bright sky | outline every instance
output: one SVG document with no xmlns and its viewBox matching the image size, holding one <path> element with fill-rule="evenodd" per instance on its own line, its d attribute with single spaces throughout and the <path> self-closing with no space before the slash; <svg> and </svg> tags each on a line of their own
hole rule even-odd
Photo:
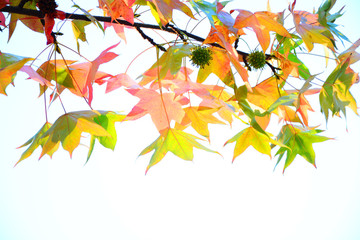
<svg viewBox="0 0 360 240">
<path fill-rule="evenodd" d="M 326 126 L 322 115 L 316 113 L 313 125 L 322 124 L 326 135 L 337 139 L 315 145 L 317 170 L 300 157 L 282 175 L 282 164 L 273 172 L 276 159 L 270 159 L 250 148 L 231 165 L 233 145 L 222 148 L 223 143 L 244 127 L 240 122 L 232 127 L 213 127 L 212 148 L 221 152 L 224 158 L 205 152 L 195 151 L 194 162 L 187 162 L 168 154 L 163 161 L 151 169 L 145 177 L 144 172 L 151 155 L 136 158 L 141 150 L 157 138 L 157 133 L 148 116 L 135 122 L 128 122 L 118 125 L 118 145 L 114 152 L 97 145 L 89 162 L 84 166 L 87 150 L 86 145 L 76 149 L 71 160 L 67 152 L 61 151 L 54 154 L 53 159 L 45 157 L 38 162 L 39 150 L 31 157 L 14 168 L 24 149 L 16 149 L 39 130 L 45 121 L 43 99 L 38 97 L 38 84 L 30 80 L 24 80 L 26 74 L 19 74 L 15 81 L 16 88 L 9 86 L 7 90 L 8 96 L 0 95 L 1 116 L 0 123 L 0 239 L 9 240 L 99 240 L 197 240 L 201 239 L 252 240 L 272 239 L 281 240 L 317 240 L 360 239 L 360 149 L 358 145 L 360 140 L 360 119 L 349 110 L 346 120 L 337 118 L 330 120 Z M 7 31 L 0 33 L 0 51 L 25 56 L 36 56 L 45 45 L 45 37 L 19 27 L 7 46 Z M 117 72 L 125 70 L 132 59 L 148 45 L 134 31 L 127 31 L 128 44 L 123 43 L 114 50 L 121 55 L 107 70 Z M 354 42 L 360 37 L 358 30 L 360 2 L 355 0 L 343 1 L 336 3 L 335 10 L 345 5 L 345 15 L 339 22 L 345 26 L 340 30 Z M 119 38 L 109 31 L 104 38 L 94 29 L 88 36 L 90 45 L 82 44 L 80 52 L 92 60 L 105 48 L 118 42 Z M 116 109 L 126 111 L 131 100 L 120 90 L 94 101 L 94 109 Z M 231 8 L 247 9 L 253 11 L 266 10 L 266 0 L 241 1 L 235 0 L 231 4 Z M 136 78 L 144 65 L 150 66 L 154 58 L 153 52 L 147 52 L 135 61 L 128 71 Z M 67 111 L 87 109 L 83 101 L 68 95 L 63 97 Z M 297 9 L 312 11 L 312 7 L 318 7 L 321 1 L 301 1 L 297 2 Z M 317 73 L 324 68 L 325 62 L 323 58 L 313 57 L 312 73 Z M 54 121 L 63 111 L 56 101 L 49 111 L 50 121 Z M 280 11 L 287 7 L 287 1 L 274 1 L 269 1 L 273 11 Z M 357 85 L 352 92 L 359 103 L 360 90 Z M 106 89 L 101 86 L 94 94 L 101 96 Z M 76 48 L 70 32 L 68 38 L 72 47 Z M 63 33 L 71 29 L 65 25 Z M 70 6 L 72 1 L 62 1 Z"/>
</svg>

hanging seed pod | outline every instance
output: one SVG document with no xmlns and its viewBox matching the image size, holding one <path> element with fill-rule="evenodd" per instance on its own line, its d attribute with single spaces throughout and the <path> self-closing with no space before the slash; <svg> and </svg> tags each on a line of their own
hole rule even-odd
<svg viewBox="0 0 360 240">
<path fill-rule="evenodd" d="M 212 60 L 212 50 L 206 47 L 196 46 L 196 47 L 192 49 L 192 52 L 190 56 L 190 59 L 193 65 L 195 65 L 201 68 L 203 68 L 207 65 L 209 65 L 211 60 Z"/>
<path fill-rule="evenodd" d="M 255 51 L 251 53 L 250 53 L 247 58 L 249 65 L 255 69 L 263 69 L 266 63 L 266 58 L 265 54 L 261 51 Z"/>
</svg>

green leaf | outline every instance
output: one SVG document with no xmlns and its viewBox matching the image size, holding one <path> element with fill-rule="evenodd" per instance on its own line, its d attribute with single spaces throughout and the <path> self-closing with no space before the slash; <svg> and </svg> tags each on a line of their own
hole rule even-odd
<svg viewBox="0 0 360 240">
<path fill-rule="evenodd" d="M 101 115 L 94 117 L 94 121 L 106 130 L 109 134 L 109 136 L 98 136 L 92 135 L 87 159 L 86 163 L 89 160 L 93 150 L 95 143 L 96 138 L 100 143 L 102 145 L 106 148 L 113 150 L 115 149 L 115 147 L 117 140 L 117 136 L 115 126 L 115 122 L 120 122 L 124 120 L 126 116 L 127 115 L 123 115 L 113 112 L 98 111 Z"/>
<path fill-rule="evenodd" d="M 346 112 L 345 107 L 348 106 L 357 114 L 357 107 L 356 102 L 354 98 L 351 94 L 349 90 L 353 81 L 353 78 L 356 78 L 356 74 L 352 72 L 346 73 L 346 71 L 349 65 L 350 57 L 346 61 L 338 65 L 335 69 L 329 76 L 323 85 L 322 89 L 320 90 L 319 99 L 321 108 L 321 112 L 323 112 L 327 122 L 329 115 L 329 111 L 331 111 L 333 115 L 338 115 L 341 111 L 346 117 Z"/>
<path fill-rule="evenodd" d="M 153 166 L 162 160 L 169 151 L 178 157 L 190 161 L 193 159 L 193 149 L 194 147 L 210 152 L 217 153 L 217 152 L 209 149 L 197 142 L 200 138 L 190 134 L 173 128 L 169 128 L 162 131 L 159 137 L 151 144 L 142 151 L 139 156 L 143 155 L 155 150 L 153 154 L 147 167 L 146 172 Z"/>
<path fill-rule="evenodd" d="M 87 21 L 77 20 L 72 20 L 72 27 L 75 39 L 76 39 L 77 45 L 77 49 L 80 54 L 80 49 L 79 40 L 86 42 L 87 41 L 85 31 L 85 26 L 90 24 L 91 23 Z"/>
<path fill-rule="evenodd" d="M 188 44 L 179 44 L 177 45 L 169 47 L 166 52 L 162 54 L 158 61 L 150 68 L 152 69 L 156 69 L 159 65 L 160 69 L 160 74 L 158 78 L 163 79 L 169 71 L 173 75 L 174 75 L 179 72 L 182 65 L 182 59 L 185 57 L 190 56 L 191 52 L 191 50 L 193 46 Z"/>
<path fill-rule="evenodd" d="M 78 9 L 83 12 L 86 17 L 95 25 L 99 27 L 102 31 L 104 34 L 105 32 L 105 31 L 101 23 L 93 16 L 87 11 L 82 8 L 79 6 L 75 4 L 72 6 Z"/>
<path fill-rule="evenodd" d="M 288 124 L 283 126 L 277 138 L 279 142 L 285 145 L 287 147 L 280 147 L 280 148 L 275 155 L 279 155 L 277 163 L 275 168 L 282 159 L 286 152 L 286 157 L 284 166 L 283 173 L 287 167 L 289 167 L 294 160 L 297 155 L 301 156 L 307 161 L 316 167 L 315 160 L 315 153 L 312 145 L 315 143 L 321 142 L 331 139 L 324 136 L 316 135 L 324 131 L 314 129 L 310 130 L 306 130 L 300 127 Z"/>
<path fill-rule="evenodd" d="M 102 137 L 106 136 L 111 137 L 111 134 L 106 131 L 107 130 L 95 122 L 95 118 L 102 114 L 96 111 L 80 111 L 76 112 L 67 113 L 59 117 L 51 127 L 50 129 L 43 134 L 42 138 L 48 138 L 46 142 L 43 145 L 43 149 L 40 158 L 49 152 L 53 151 L 54 147 L 58 145 L 60 141 L 61 142 L 63 149 L 69 152 L 71 157 L 73 151 L 80 143 L 81 133 L 86 132 L 97 137 Z"/>
<path fill-rule="evenodd" d="M 293 94 L 286 95 L 278 98 L 267 110 L 266 112 L 269 114 L 279 107 L 281 105 L 292 106 L 294 101 L 298 98 L 298 95 L 293 93 Z"/>
<path fill-rule="evenodd" d="M 52 125 L 51 123 L 47 122 L 46 122 L 38 132 L 31 138 L 25 143 L 19 147 L 17 148 L 21 148 L 26 146 L 30 144 L 30 146 L 25 150 L 21 156 L 21 157 L 15 165 L 15 166 L 22 161 L 32 155 L 35 150 L 40 146 L 43 148 L 44 145 L 48 139 L 48 137 L 43 137 L 43 134 L 48 130 L 49 130 Z M 51 158 L 53 154 L 57 149 L 58 149 L 59 145 L 58 143 L 52 150 L 47 152 L 47 153 Z"/>
</svg>

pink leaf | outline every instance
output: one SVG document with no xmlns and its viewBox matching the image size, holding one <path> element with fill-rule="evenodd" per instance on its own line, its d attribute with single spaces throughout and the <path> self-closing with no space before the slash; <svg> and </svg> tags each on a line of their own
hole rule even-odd
<svg viewBox="0 0 360 240">
<path fill-rule="evenodd" d="M 32 79 L 38 82 L 42 85 L 46 85 L 50 87 L 53 86 L 49 81 L 41 76 L 33 69 L 29 66 L 24 66 L 18 71 L 22 71 L 28 74 L 30 79 Z"/>
<path fill-rule="evenodd" d="M 135 82 L 135 81 L 131 79 L 131 77 L 124 73 L 122 73 L 115 76 L 114 76 L 107 81 L 106 93 L 110 92 L 114 90 L 123 86 L 127 88 L 137 89 L 142 87 Z"/>
</svg>

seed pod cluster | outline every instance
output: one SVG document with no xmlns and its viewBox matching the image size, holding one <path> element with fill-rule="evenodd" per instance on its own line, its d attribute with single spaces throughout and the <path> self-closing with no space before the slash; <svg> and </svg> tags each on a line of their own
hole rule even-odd
<svg viewBox="0 0 360 240">
<path fill-rule="evenodd" d="M 266 63 L 266 58 L 265 54 L 261 51 L 254 51 L 248 55 L 247 60 L 248 64 L 255 69 L 260 69 L 264 68 L 264 67 Z"/>
<path fill-rule="evenodd" d="M 195 65 L 201 68 L 203 68 L 207 65 L 209 65 L 211 60 L 212 60 L 212 50 L 206 47 L 197 46 L 192 49 L 192 52 L 190 56 L 190 59 L 193 65 Z"/>
</svg>

